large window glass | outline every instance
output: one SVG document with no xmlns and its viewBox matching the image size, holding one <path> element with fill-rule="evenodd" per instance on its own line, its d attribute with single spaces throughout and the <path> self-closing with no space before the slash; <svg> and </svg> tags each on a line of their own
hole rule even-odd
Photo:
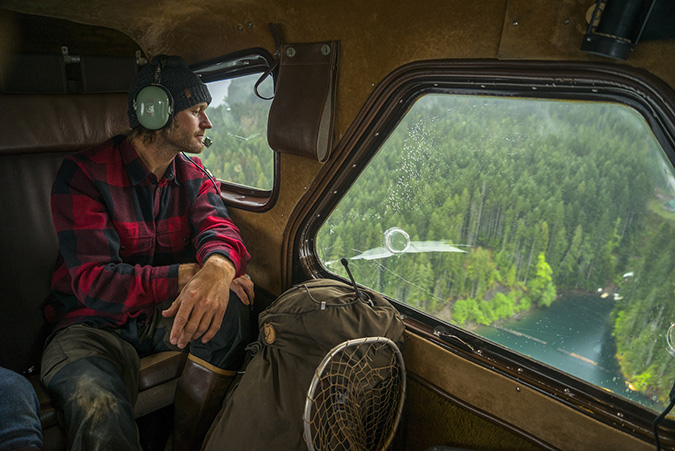
<svg viewBox="0 0 675 451">
<path fill-rule="evenodd" d="M 669 345 L 668 333 L 675 319 L 675 178 L 672 165 L 643 117 L 635 109 L 616 103 L 428 94 L 414 104 L 318 232 L 316 244 L 319 257 L 327 269 L 346 278 L 340 259 L 347 258 L 357 281 L 421 311 L 660 412 L 675 378 L 675 351 Z"/>
<path fill-rule="evenodd" d="M 211 171 L 217 179 L 261 190 L 271 191 L 274 183 L 274 153 L 267 143 L 267 120 L 271 102 L 258 97 L 253 88 L 260 76 L 259 72 L 253 74 L 207 83 L 213 99 L 207 111 L 214 128 L 206 133 L 214 141 L 210 148 L 205 148 L 202 157 L 205 167 Z M 268 77 L 258 90 L 269 95 L 273 93 L 272 78 Z"/>
</svg>

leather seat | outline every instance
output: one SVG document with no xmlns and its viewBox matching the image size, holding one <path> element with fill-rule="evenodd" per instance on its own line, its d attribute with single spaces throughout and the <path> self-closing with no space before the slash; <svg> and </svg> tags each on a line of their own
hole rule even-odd
<svg viewBox="0 0 675 451">
<path fill-rule="evenodd" d="M 51 400 L 39 382 L 38 368 L 47 328 L 42 313 L 42 304 L 49 291 L 58 252 L 57 241 L 51 218 L 50 201 L 51 186 L 64 156 L 99 143 L 128 128 L 126 115 L 127 95 L 123 93 L 86 95 L 39 95 L 5 94 L 0 96 L 0 180 L 0 282 L 2 289 L 0 298 L 0 344 L 0 365 L 27 375 L 39 396 L 46 451 L 65 449 L 66 441 Z M 177 383 L 187 356 L 185 352 L 165 352 L 141 358 L 139 393 L 133 414 L 138 418 L 172 404 Z"/>
</svg>

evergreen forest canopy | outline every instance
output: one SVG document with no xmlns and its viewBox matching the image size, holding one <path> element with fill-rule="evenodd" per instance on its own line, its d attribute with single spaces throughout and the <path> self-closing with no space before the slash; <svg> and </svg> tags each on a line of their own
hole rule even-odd
<svg viewBox="0 0 675 451">
<path fill-rule="evenodd" d="M 675 359 L 669 355 L 664 335 L 675 318 L 672 284 L 675 279 L 675 214 L 669 211 L 675 195 L 672 167 L 643 118 L 635 111 L 619 104 L 439 95 L 427 95 L 413 106 L 320 230 L 316 243 L 320 258 L 331 271 L 347 276 L 339 261 L 344 257 L 353 259 L 350 265 L 358 282 L 437 317 L 463 327 L 493 323 L 536 308 L 546 308 L 564 292 L 595 292 L 599 287 L 613 295 L 607 302 L 616 302 L 611 320 L 618 351 L 616 356 L 626 379 L 638 391 L 665 402 L 675 376 Z M 383 247 L 383 234 L 394 226 L 403 229 L 422 252 L 403 252 L 381 258 L 366 259 Z M 443 252 L 450 244 L 465 252 Z"/>
<path fill-rule="evenodd" d="M 274 163 L 273 152 L 267 143 L 267 120 L 271 102 L 258 98 L 253 90 L 253 86 L 259 77 L 259 73 L 228 80 L 227 94 L 224 99 L 214 99 L 215 106 L 208 107 L 207 113 L 214 127 L 206 133 L 214 141 L 211 147 L 205 148 L 201 156 L 204 165 L 219 179 L 237 184 L 270 191 L 273 186 Z"/>
</svg>

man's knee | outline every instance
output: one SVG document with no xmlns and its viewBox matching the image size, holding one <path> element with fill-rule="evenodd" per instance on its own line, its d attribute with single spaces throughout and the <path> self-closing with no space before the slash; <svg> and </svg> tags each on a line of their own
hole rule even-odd
<svg viewBox="0 0 675 451">
<path fill-rule="evenodd" d="M 219 368 L 229 370 L 238 369 L 243 361 L 246 346 L 250 343 L 251 337 L 250 314 L 250 308 L 242 302 L 232 290 L 228 306 L 220 329 L 214 338 L 204 345 L 198 339 L 192 342 L 190 352 L 201 359 Z"/>
<path fill-rule="evenodd" d="M 104 358 L 98 357 L 86 357 L 73 362 L 65 366 L 54 375 L 47 387 L 48 391 L 54 395 L 61 407 L 68 405 L 77 410 L 86 411 L 117 412 L 120 408 L 120 403 L 131 404 L 123 379 L 116 367 L 113 363 Z"/>
<path fill-rule="evenodd" d="M 90 412 L 96 417 L 104 413 L 109 412 L 113 413 L 119 411 L 118 401 L 114 390 L 112 390 L 109 381 L 103 381 L 87 374 L 78 379 L 74 385 L 68 401 L 77 403 L 79 410 Z"/>
<path fill-rule="evenodd" d="M 47 388 L 64 417 L 69 442 L 73 449 L 138 449 L 136 425 L 133 416 L 132 404 L 129 399 L 123 379 L 116 367 L 113 363 L 102 357 L 86 357 L 67 364 L 53 376 Z"/>
<path fill-rule="evenodd" d="M 42 358 L 41 378 L 45 387 L 49 389 L 54 386 L 52 380 L 57 374 L 61 374 L 59 385 L 66 387 L 68 380 L 77 380 L 79 376 L 78 372 L 82 374 L 100 374 L 102 378 L 113 377 L 120 377 L 126 387 L 129 400 L 134 404 L 138 390 L 138 376 L 140 365 L 140 361 L 133 346 L 125 342 L 112 332 L 78 324 L 70 327 L 59 332 L 51 338 L 45 348 Z"/>
</svg>

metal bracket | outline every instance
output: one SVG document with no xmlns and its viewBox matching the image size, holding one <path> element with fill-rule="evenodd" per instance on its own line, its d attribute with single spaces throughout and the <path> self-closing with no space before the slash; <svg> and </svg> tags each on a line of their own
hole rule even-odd
<svg viewBox="0 0 675 451">
<path fill-rule="evenodd" d="M 80 63 L 80 56 L 69 55 L 69 50 L 67 46 L 61 46 L 61 51 L 64 61 L 65 64 L 75 64 Z"/>
<path fill-rule="evenodd" d="M 136 50 L 135 54 L 136 60 L 136 64 L 139 66 L 144 66 L 149 63 L 148 62 L 147 58 L 146 58 L 142 56 L 142 52 L 140 50 Z"/>
<path fill-rule="evenodd" d="M 473 353 L 477 353 L 474 347 L 455 335 L 450 333 L 447 329 L 442 326 L 438 326 L 434 328 L 433 335 L 444 338 L 451 339 L 458 342 Z"/>
</svg>

